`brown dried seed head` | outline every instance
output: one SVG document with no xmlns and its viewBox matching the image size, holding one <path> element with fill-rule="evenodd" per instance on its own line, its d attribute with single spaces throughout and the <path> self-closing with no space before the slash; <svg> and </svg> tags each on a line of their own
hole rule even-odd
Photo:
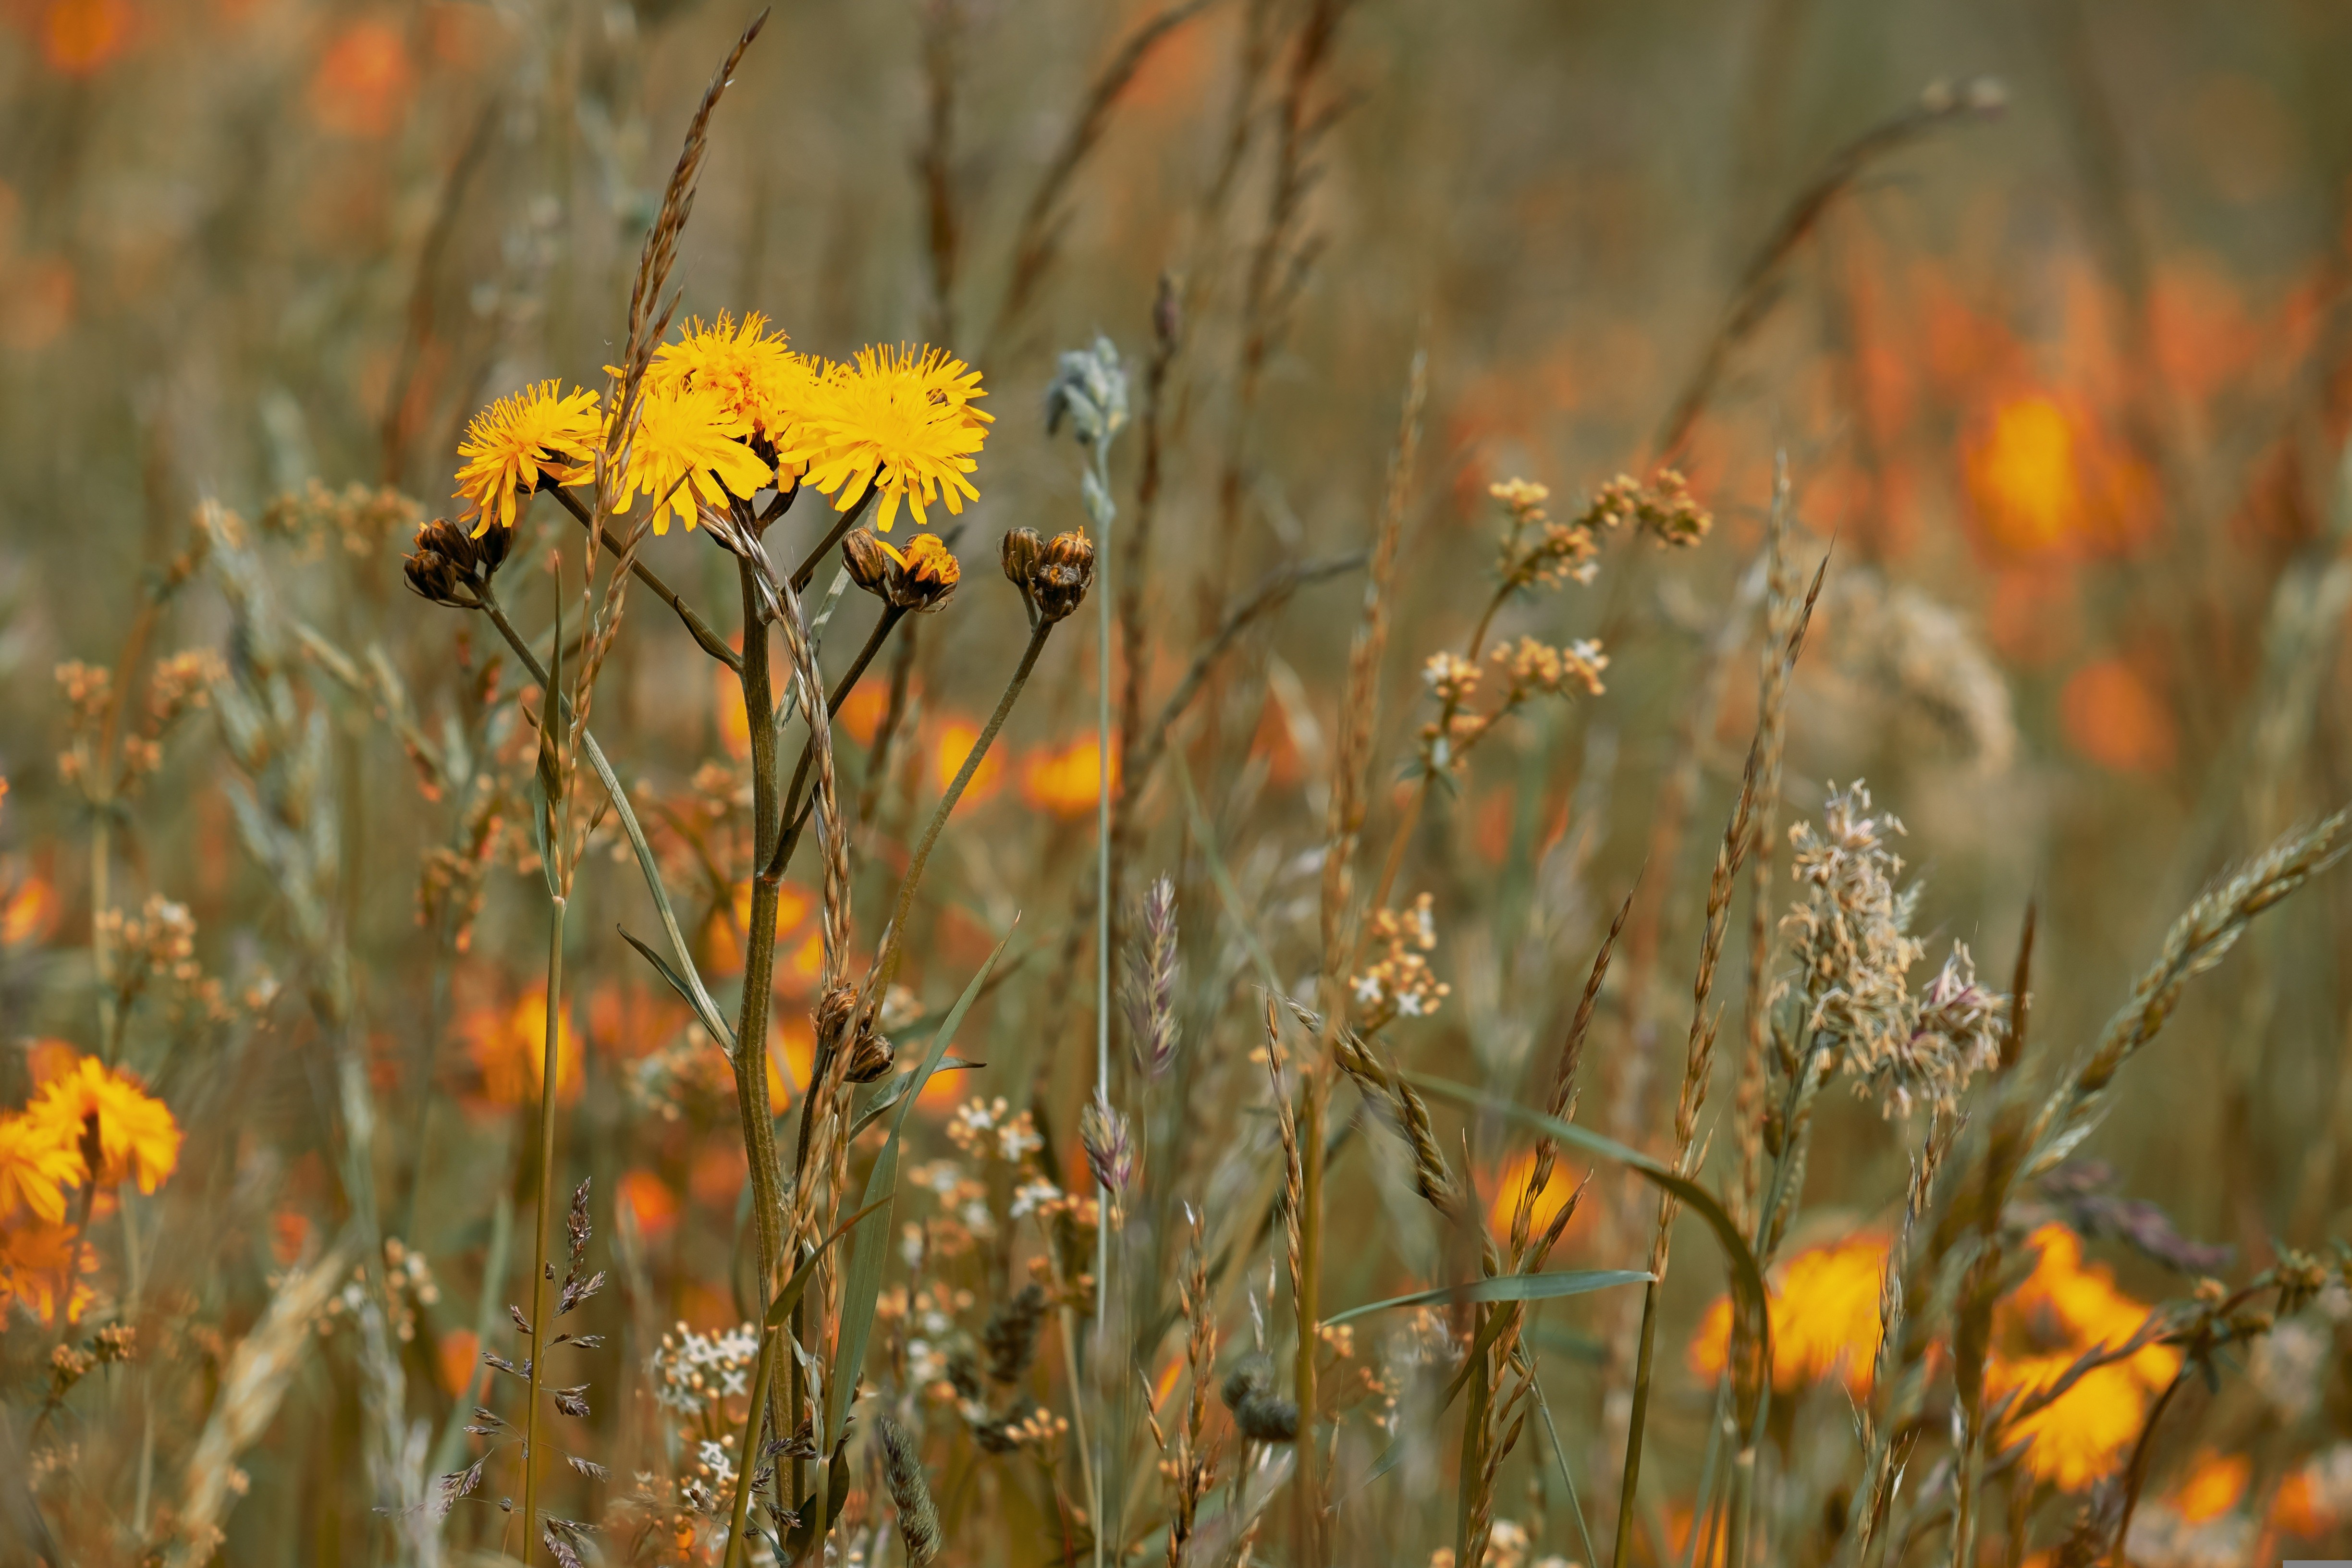
<svg viewBox="0 0 2352 1568">
<path fill-rule="evenodd" d="M 937 1556 L 940 1544 L 940 1527 L 915 1438 L 887 1415 L 878 1417 L 877 1427 L 884 1449 L 885 1479 L 898 1515 L 898 1528 L 910 1568 L 926 1568 Z"/>
<path fill-rule="evenodd" d="M 889 1072 L 894 1061 L 894 1049 L 889 1040 L 868 1030 L 863 1030 L 852 1050 L 845 1074 L 849 1082 L 864 1084 L 878 1080 Z"/>
</svg>

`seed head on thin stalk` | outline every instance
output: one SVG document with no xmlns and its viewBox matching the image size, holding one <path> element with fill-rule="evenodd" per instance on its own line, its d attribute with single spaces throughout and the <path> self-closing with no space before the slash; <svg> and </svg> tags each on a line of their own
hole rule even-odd
<svg viewBox="0 0 2352 1568">
<path fill-rule="evenodd" d="M 1139 1068 L 1150 1082 L 1162 1079 L 1173 1064 L 1180 1039 L 1173 999 L 1179 973 L 1176 901 L 1173 882 L 1164 875 L 1152 882 L 1142 896 L 1138 935 L 1129 950 L 1129 977 L 1126 998 L 1130 1043 Z"/>
</svg>

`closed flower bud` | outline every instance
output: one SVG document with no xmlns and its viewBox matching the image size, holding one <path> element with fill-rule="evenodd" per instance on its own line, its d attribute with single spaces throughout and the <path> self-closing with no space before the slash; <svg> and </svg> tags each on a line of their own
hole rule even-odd
<svg viewBox="0 0 2352 1568">
<path fill-rule="evenodd" d="M 852 579 L 859 588 L 879 596 L 887 597 L 887 585 L 894 563 L 880 541 L 867 530 L 856 529 L 845 535 L 842 542 L 844 561 Z"/>
<path fill-rule="evenodd" d="M 404 573 L 411 589 L 433 602 L 458 607 L 476 607 L 477 598 L 471 591 L 488 583 L 505 559 L 511 542 L 509 530 L 493 528 L 478 537 L 446 519 L 435 519 L 418 526 L 413 553 L 404 558 Z"/>
<path fill-rule="evenodd" d="M 1048 621 L 1060 621 L 1074 613 L 1083 601 L 1094 576 L 1096 544 L 1083 532 L 1060 533 L 1045 545 L 1030 575 L 1029 589 L 1042 616 Z"/>
<path fill-rule="evenodd" d="M 1030 578 L 1043 552 L 1043 542 L 1034 530 L 1019 528 L 1008 531 L 1003 538 L 1001 548 L 1001 562 L 1005 576 L 1026 595 L 1031 594 Z"/>
<path fill-rule="evenodd" d="M 889 1072 L 894 1061 L 894 1050 L 889 1040 L 868 1030 L 862 1030 L 852 1050 L 845 1073 L 848 1081 L 860 1084 L 877 1081 Z"/>
</svg>

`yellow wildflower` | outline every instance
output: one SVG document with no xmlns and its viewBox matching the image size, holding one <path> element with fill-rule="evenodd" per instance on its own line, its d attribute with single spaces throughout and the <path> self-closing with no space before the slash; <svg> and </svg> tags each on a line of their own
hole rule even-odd
<svg viewBox="0 0 2352 1568">
<path fill-rule="evenodd" d="M 94 1121 L 100 1169 L 91 1174 L 101 1188 L 134 1179 L 141 1193 L 152 1194 L 174 1170 L 183 1135 L 168 1106 L 146 1093 L 137 1079 L 121 1069 L 110 1070 L 95 1058 L 85 1057 L 47 1083 L 27 1107 L 26 1115 L 80 1146 Z"/>
<path fill-rule="evenodd" d="M 0 1115 L 0 1221 L 13 1217 L 21 1207 L 41 1222 L 54 1224 L 63 1220 L 66 1211 L 65 1189 L 79 1184 L 84 1176 L 75 1138 L 53 1122 L 22 1114 Z"/>
<path fill-rule="evenodd" d="M 643 394 L 637 426 L 630 437 L 616 510 L 626 511 L 636 494 L 648 494 L 656 503 L 652 527 L 657 535 L 666 533 L 673 513 L 690 530 L 696 526 L 698 501 L 723 508 L 729 493 L 747 499 L 772 480 L 772 468 L 743 443 L 752 433 L 751 424 L 730 407 L 720 393 L 694 385 L 647 386 Z"/>
<path fill-rule="evenodd" d="M 1882 1328 L 1878 1298 L 1890 1245 L 1883 1236 L 1865 1235 L 1801 1250 L 1777 1271 L 1769 1303 L 1776 1390 L 1785 1393 L 1836 1374 L 1857 1394 L 1868 1392 Z M 1730 1331 L 1731 1305 L 1727 1296 L 1713 1304 L 1689 1346 L 1686 1358 L 1695 1372 L 1710 1378 L 1724 1369 Z"/>
<path fill-rule="evenodd" d="M 764 459 L 803 447 L 809 440 L 808 422 L 825 395 L 824 365 L 790 350 L 782 331 L 768 332 L 766 318 L 757 311 L 747 313 L 739 325 L 724 311 L 709 325 L 697 319 L 688 323 L 680 341 L 659 348 L 647 377 L 648 387 L 670 393 L 688 387 L 715 394 L 726 409 L 751 426 L 750 441 Z M 778 462 L 777 480 L 786 482 L 799 475 L 798 463 Z"/>
<path fill-rule="evenodd" d="M 543 1085 L 545 1069 L 546 992 L 543 984 L 523 993 L 509 1006 L 480 1008 L 466 1016 L 458 1030 L 467 1040 L 468 1053 L 481 1077 L 484 1099 L 494 1107 L 513 1108 L 537 1104 Z M 583 1087 L 580 1046 L 567 1008 L 557 1016 L 557 1097 L 561 1104 L 575 1103 Z"/>
<path fill-rule="evenodd" d="M 974 471 L 992 416 L 971 405 L 984 394 L 980 374 L 938 349 L 875 346 L 859 351 L 852 366 L 837 368 L 825 384 L 825 395 L 808 421 L 806 445 L 784 457 L 805 465 L 804 481 L 834 498 L 837 510 L 854 510 L 870 484 L 880 492 L 879 531 L 890 531 L 901 501 L 911 507 L 918 526 L 927 525 L 927 502 L 943 499 L 950 514 L 960 514 L 964 500 L 978 500 L 978 491 L 965 476 Z"/>
<path fill-rule="evenodd" d="M 533 492 L 541 483 L 573 484 L 589 476 L 603 433 L 603 419 L 597 409 L 598 394 L 586 389 L 561 395 L 558 382 L 547 379 L 515 395 L 501 398 L 471 420 L 458 454 L 467 460 L 457 473 L 456 496 L 467 501 L 478 516 L 472 531 L 478 536 L 494 521 L 504 527 L 513 526 L 517 492 Z"/>
</svg>

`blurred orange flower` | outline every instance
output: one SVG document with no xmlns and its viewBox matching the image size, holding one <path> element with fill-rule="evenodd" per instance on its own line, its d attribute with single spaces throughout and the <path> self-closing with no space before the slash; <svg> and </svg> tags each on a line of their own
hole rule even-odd
<svg viewBox="0 0 2352 1568">
<path fill-rule="evenodd" d="M 43 60 L 51 69 L 67 76 L 86 76 L 100 70 L 121 53 L 128 42 L 132 16 L 127 0 L 51 0 L 41 20 L 40 39 Z"/>
<path fill-rule="evenodd" d="M 979 728 L 961 719 L 950 719 L 940 726 L 933 750 L 931 771 L 934 787 L 943 794 L 973 750 L 980 733 Z M 990 797 L 1001 784 L 1002 754 L 992 748 L 976 770 L 959 804 L 968 806 Z"/>
<path fill-rule="evenodd" d="M 2027 1244 L 2038 1253 L 2033 1271 L 2000 1305 L 1995 1315 L 1995 1347 L 1985 1370 L 1988 1400 L 2048 1386 L 2087 1351 L 2126 1342 L 2147 1320 L 2148 1308 L 2116 1289 L 2108 1268 L 2084 1263 L 2080 1238 L 2054 1222 L 2037 1230 Z M 2113 1472 L 2137 1435 L 2149 1403 L 2179 1370 L 2180 1352 L 2158 1344 L 2086 1374 L 2046 1407 L 2004 1426 L 1998 1445 L 2029 1443 L 2022 1463 L 2028 1473 L 2068 1491 L 2078 1490 Z"/>
<path fill-rule="evenodd" d="M 2117 550 L 2134 542 L 2147 526 L 2149 487 L 2139 465 L 2116 446 L 2081 408 L 2057 395 L 2035 390 L 1998 404 L 1964 445 L 1965 479 L 1979 527 L 1999 551 L 2014 557 L 2045 556 L 2074 548 Z"/>
<path fill-rule="evenodd" d="M 676 1222 L 678 1207 L 677 1196 L 656 1173 L 645 1167 L 635 1167 L 622 1173 L 618 1183 L 619 1204 L 627 1210 L 640 1236 L 650 1241 L 667 1234 Z"/>
<path fill-rule="evenodd" d="M 2112 657 L 2084 666 L 2069 678 L 2060 695 L 2061 716 L 2068 739 L 2084 755 L 2103 766 L 2117 772 L 2161 772 L 2172 764 L 2177 748 L 2176 728 L 2170 712 L 2125 660 Z"/>
<path fill-rule="evenodd" d="M 1535 1152 L 1529 1149 L 1514 1156 L 1492 1183 L 1496 1193 L 1488 1209 L 1489 1232 L 1496 1237 L 1508 1237 L 1517 1207 L 1534 1173 Z M 1581 1179 L 1579 1173 L 1556 1161 L 1543 1191 L 1535 1198 L 1530 1233 L 1540 1237 L 1570 1201 Z M 1570 1221 L 1572 1229 L 1582 1218 L 1580 1214 Z"/>
<path fill-rule="evenodd" d="M 845 731 L 860 745 L 871 746 L 889 707 L 888 681 L 860 682 L 844 700 L 836 717 Z"/>
<path fill-rule="evenodd" d="M 71 1266 L 76 1276 L 66 1306 L 66 1320 L 78 1322 L 93 1298 L 93 1292 L 79 1277 L 95 1273 L 99 1265 L 95 1248 L 80 1246 L 81 1233 L 79 1226 L 31 1224 L 0 1229 L 0 1321 L 4 1321 L 13 1307 L 22 1306 L 45 1324 L 55 1322 L 58 1306 L 58 1289 Z"/>
<path fill-rule="evenodd" d="M 0 946 L 15 946 L 45 940 L 55 927 L 58 904 L 54 889 L 47 879 L 30 874 L 0 897 Z"/>
<path fill-rule="evenodd" d="M 469 1056 L 481 1077 L 483 1099 L 493 1106 L 511 1109 L 537 1104 L 545 1073 L 546 990 L 541 984 L 521 994 L 509 1006 L 477 1008 L 461 1021 L 458 1032 L 467 1039 Z M 557 1017 L 558 1102 L 568 1105 L 577 1102 L 583 1085 L 580 1045 L 566 1011 Z"/>
<path fill-rule="evenodd" d="M 80 1147 L 93 1123 L 101 1166 L 94 1177 L 101 1188 L 134 1180 L 142 1193 L 152 1194 L 175 1168 L 183 1135 L 166 1104 L 146 1093 L 137 1078 L 121 1069 L 110 1070 L 94 1057 L 79 1059 L 74 1069 L 48 1081 L 26 1107 L 26 1116 L 52 1127 Z"/>
<path fill-rule="evenodd" d="M 415 83 L 415 71 L 400 30 L 386 20 L 364 19 L 350 23 L 329 44 L 310 81 L 308 99 L 312 118 L 326 131 L 362 139 L 378 139 L 396 129 L 404 115 Z"/>
<path fill-rule="evenodd" d="M 1024 763 L 1021 784 L 1022 799 L 1034 807 L 1067 819 L 1094 814 L 1101 793 L 1102 754 L 1097 737 L 1090 734 L 1060 748 L 1046 748 L 1032 753 Z M 1111 785 L 1115 792 L 1118 776 L 1118 748 L 1115 740 L 1110 761 Z"/>
<path fill-rule="evenodd" d="M 1769 1307 L 1775 1390 L 1783 1393 L 1836 1375 L 1857 1395 L 1869 1391 L 1881 1331 L 1879 1292 L 1891 1245 L 1884 1236 L 1864 1234 L 1801 1251 L 1776 1270 Z M 1726 1364 L 1731 1325 L 1731 1305 L 1727 1295 L 1713 1302 L 1685 1352 L 1691 1370 L 1706 1379 L 1720 1375 Z"/>
<path fill-rule="evenodd" d="M 437 1368 L 444 1389 L 453 1397 L 461 1396 L 481 1370 L 479 1337 L 470 1329 L 455 1328 L 441 1335 L 436 1347 Z"/>
<path fill-rule="evenodd" d="M 2186 1523 L 2196 1526 L 2235 1509 L 2244 1495 L 2252 1472 L 2252 1460 L 2244 1455 L 2221 1455 L 2209 1449 L 2200 1453 L 2171 1499 L 2173 1508 Z"/>
</svg>

